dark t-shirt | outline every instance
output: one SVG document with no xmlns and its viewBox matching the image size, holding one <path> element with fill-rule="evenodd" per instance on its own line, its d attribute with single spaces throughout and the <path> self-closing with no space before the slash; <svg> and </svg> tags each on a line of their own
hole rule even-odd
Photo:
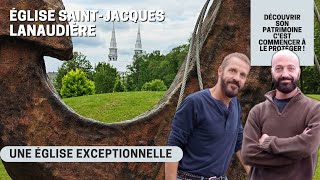
<svg viewBox="0 0 320 180">
<path fill-rule="evenodd" d="M 271 98 L 273 99 L 273 101 L 276 105 L 280 113 L 284 110 L 285 107 L 292 98 L 284 99 L 278 99 L 275 97 Z"/>
<path fill-rule="evenodd" d="M 187 97 L 177 111 L 173 120 L 172 128 L 168 140 L 168 146 L 179 146 L 183 151 L 183 157 L 179 163 L 179 169 L 194 174 L 208 177 L 225 175 L 233 154 L 241 148 L 243 135 L 243 129 L 241 123 L 241 112 L 240 105 L 236 97 L 233 97 L 228 107 L 222 102 L 213 98 L 210 93 L 209 88 L 195 93 Z"/>
</svg>

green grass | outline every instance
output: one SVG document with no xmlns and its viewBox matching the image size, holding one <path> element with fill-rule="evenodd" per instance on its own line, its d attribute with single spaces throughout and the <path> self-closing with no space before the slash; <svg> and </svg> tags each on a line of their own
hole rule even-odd
<svg viewBox="0 0 320 180">
<path fill-rule="evenodd" d="M 0 179 L 3 180 L 11 180 L 10 176 L 8 175 L 6 171 L 2 162 L 0 164 Z"/>
<path fill-rule="evenodd" d="M 109 123 L 110 122 L 117 122 L 130 119 L 139 115 L 145 112 L 153 107 L 160 99 L 164 94 L 164 92 L 145 92 L 127 92 L 113 93 L 101 94 L 63 99 L 66 104 L 81 115 L 90 118 Z"/>
<path fill-rule="evenodd" d="M 131 119 L 153 107 L 160 99 L 163 96 L 164 92 L 127 92 L 125 93 L 115 93 L 101 94 L 71 98 L 64 99 L 65 103 L 81 115 L 87 117 L 105 122 L 116 122 Z M 8 176 L 2 163 L 0 163 L 0 180 L 9 180 L 12 179 Z M 320 180 L 320 152 L 318 158 L 318 163 L 316 173 L 313 179 L 316 180 Z M 309 97 L 320 100 L 320 95 L 308 95 Z"/>
<path fill-rule="evenodd" d="M 319 152 L 318 154 L 318 161 L 317 168 L 315 174 L 313 178 L 313 180 L 320 180 L 320 161 L 319 163 L 320 159 L 320 156 L 319 158 L 320 154 Z"/>
<path fill-rule="evenodd" d="M 320 95 L 318 94 L 308 94 L 310 95 L 306 95 L 314 99 L 316 99 L 320 101 Z"/>
</svg>

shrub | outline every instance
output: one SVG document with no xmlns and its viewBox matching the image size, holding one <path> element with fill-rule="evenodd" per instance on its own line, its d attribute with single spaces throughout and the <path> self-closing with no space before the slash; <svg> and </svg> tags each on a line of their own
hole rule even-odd
<svg viewBox="0 0 320 180">
<path fill-rule="evenodd" d="M 167 90 L 167 87 L 162 80 L 156 79 L 154 80 L 153 80 L 144 84 L 142 87 L 142 91 L 163 91 Z"/>
<path fill-rule="evenodd" d="M 55 89 L 60 93 L 62 86 L 62 80 L 63 78 L 69 71 L 79 69 L 86 73 L 86 76 L 90 79 L 92 79 L 92 67 L 90 61 L 86 59 L 86 56 L 78 52 L 74 52 L 73 54 L 73 58 L 69 61 L 65 61 L 62 65 L 62 66 L 58 68 L 57 76 L 53 82 Z"/>
<path fill-rule="evenodd" d="M 62 81 L 62 86 L 60 92 L 61 96 L 65 98 L 70 97 L 75 97 L 79 96 L 88 95 L 94 94 L 95 90 L 95 85 L 93 81 L 89 80 L 84 72 L 78 69 L 69 71 L 63 78 Z"/>
</svg>

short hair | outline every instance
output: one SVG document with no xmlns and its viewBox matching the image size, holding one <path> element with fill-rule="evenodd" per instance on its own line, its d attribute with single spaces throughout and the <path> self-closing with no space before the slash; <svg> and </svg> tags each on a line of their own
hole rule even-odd
<svg viewBox="0 0 320 180">
<path fill-rule="evenodd" d="M 244 62 L 250 66 L 248 67 L 251 67 L 251 63 L 249 59 L 246 55 L 242 53 L 241 53 L 236 52 L 232 53 L 226 56 L 222 62 L 221 65 L 222 69 L 223 69 L 228 65 L 231 58 L 234 57 L 235 57 L 243 61 Z"/>
<path fill-rule="evenodd" d="M 283 50 L 281 50 L 276 52 L 272 55 L 271 62 L 271 68 L 273 64 L 273 62 L 272 64 L 275 55 L 282 54 L 290 55 L 296 57 L 297 58 L 299 67 L 300 67 L 300 61 L 299 57 L 295 52 L 285 49 Z"/>
</svg>

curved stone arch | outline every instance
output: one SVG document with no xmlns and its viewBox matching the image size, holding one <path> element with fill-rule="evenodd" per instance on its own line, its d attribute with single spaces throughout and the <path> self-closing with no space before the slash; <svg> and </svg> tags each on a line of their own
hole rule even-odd
<svg viewBox="0 0 320 180">
<path fill-rule="evenodd" d="M 68 39 L 36 39 L 32 38 L 14 39 L 9 37 L 3 30 L 0 34 L 1 39 L 0 46 L 0 90 L 1 94 L 0 109 L 0 146 L 16 145 L 21 146 L 29 145 L 36 146 L 44 145 L 55 146 L 122 145 L 146 145 L 150 146 L 165 145 L 170 129 L 171 121 L 175 111 L 182 79 L 183 68 L 180 69 L 172 84 L 164 96 L 155 107 L 144 114 L 131 120 L 118 123 L 106 124 L 82 117 L 75 113 L 63 103 L 50 86 L 45 72 L 43 56 L 47 55 L 60 58 L 70 57 L 72 46 Z M 216 21 L 210 25 L 209 18 L 213 10 L 212 6 L 210 7 L 203 25 L 203 40 L 200 51 L 201 67 L 204 88 L 213 86 L 217 79 L 216 74 L 218 67 L 224 56 L 232 52 L 241 52 L 250 55 L 250 0 L 235 1 L 231 0 L 223 0 Z M 164 175 L 163 163 L 7 163 L 3 162 L 8 173 L 13 179 L 88 179 L 92 178 L 111 179 L 163 179 Z M 241 94 L 240 98 L 243 108 L 243 114 L 244 120 L 252 106 L 263 99 L 263 94 L 272 86 L 268 68 L 253 67 L 245 89 Z M 197 74 L 194 60 L 191 60 L 185 94 L 189 94 L 198 90 Z M 229 174 L 230 179 L 236 179 L 242 175 L 242 169 L 237 162 L 233 161 Z M 55 3 L 55 8 L 63 9 L 62 1 L 56 0 L 43 0 L 40 4 L 47 7 Z M 35 5 L 21 0 L 5 0 L 2 7 L 13 2 L 22 7 Z M 0 9 L 1 17 L 5 14 L 4 9 Z M 3 22 L 0 27 L 6 27 Z"/>
</svg>

